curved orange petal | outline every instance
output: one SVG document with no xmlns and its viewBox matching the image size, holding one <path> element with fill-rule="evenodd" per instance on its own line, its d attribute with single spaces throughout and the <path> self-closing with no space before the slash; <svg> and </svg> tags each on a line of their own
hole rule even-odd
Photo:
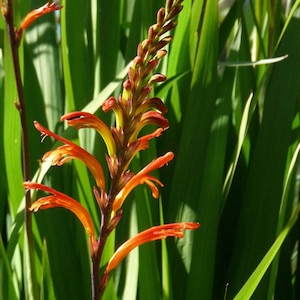
<svg viewBox="0 0 300 300">
<path fill-rule="evenodd" d="M 168 120 L 160 113 L 156 111 L 148 111 L 144 113 L 143 114 L 134 131 L 131 136 L 129 141 L 132 142 L 136 140 L 138 135 L 143 128 L 147 125 L 152 124 L 159 126 L 161 128 L 166 129 L 169 127 Z"/>
<path fill-rule="evenodd" d="M 44 210 L 45 209 L 57 207 L 62 207 L 67 209 L 74 213 L 78 218 L 80 220 L 86 231 L 92 238 L 92 240 L 95 240 L 95 236 L 94 232 L 95 232 L 92 220 L 90 215 L 86 209 L 78 202 L 72 198 L 54 189 L 49 187 L 42 184 L 31 182 L 24 182 L 23 186 L 27 189 L 41 190 L 51 194 L 51 195 L 43 197 L 34 202 L 28 210 L 36 212 L 40 209 Z"/>
<path fill-rule="evenodd" d="M 167 129 L 160 128 L 157 128 L 154 132 L 141 137 L 136 140 L 132 143 L 128 145 L 127 151 L 126 164 L 123 169 L 126 170 L 127 170 L 132 160 L 138 152 L 147 149 L 149 146 L 149 140 L 153 138 L 161 136 L 162 132 Z"/>
<path fill-rule="evenodd" d="M 147 242 L 148 242 L 160 239 L 164 239 L 167 237 L 173 237 L 182 238 L 184 235 L 184 230 L 194 230 L 200 227 L 200 224 L 196 222 L 184 222 L 182 223 L 175 223 L 162 225 L 153 227 L 142 232 L 131 238 L 121 245 L 115 252 L 109 261 L 107 265 L 105 273 L 107 274 L 117 266 L 129 253 L 131 251 L 135 248 Z"/>
<path fill-rule="evenodd" d="M 154 98 L 146 99 L 137 107 L 136 114 L 143 113 L 144 113 L 150 109 L 154 109 L 153 108 L 164 114 L 167 112 L 167 108 L 161 99 L 157 97 L 152 97 Z"/>
<path fill-rule="evenodd" d="M 30 13 L 28 13 L 21 24 L 20 28 L 23 30 L 27 28 L 38 18 L 48 13 L 55 12 L 53 11 L 59 10 L 64 6 L 59 5 L 55 2 L 48 1 L 45 5 L 37 9 L 32 10 Z"/>
<path fill-rule="evenodd" d="M 98 131 L 98 132 L 102 137 L 105 143 L 110 157 L 113 157 L 116 152 L 116 147 L 115 142 L 111 133 L 111 132 L 104 122 L 103 122 L 98 118 L 94 115 L 87 112 L 82 112 L 78 111 L 80 112 L 73 112 L 66 114 L 65 115 L 61 117 L 61 121 L 66 120 L 69 126 L 73 126 L 78 129 L 81 128 L 92 128 Z"/>
<path fill-rule="evenodd" d="M 75 144 L 73 143 L 69 140 L 59 135 L 58 135 L 51 131 L 46 128 L 39 123 L 40 122 L 35 121 L 33 122 L 36 129 L 41 132 L 41 134 L 43 137 L 44 139 L 46 136 L 50 136 L 59 141 L 65 144 Z"/>
<path fill-rule="evenodd" d="M 82 161 L 88 168 L 91 172 L 95 180 L 97 185 L 101 190 L 105 190 L 105 182 L 103 170 L 97 159 L 88 152 L 82 148 L 74 144 L 72 145 L 67 145 L 61 146 L 54 150 L 48 152 L 42 157 L 43 161 L 51 161 L 52 165 L 57 165 L 59 166 L 72 159 L 76 158 Z"/>
<path fill-rule="evenodd" d="M 97 159 L 88 152 L 79 146 L 64 138 L 58 135 L 43 127 L 42 125 L 35 121 L 34 124 L 37 129 L 44 135 L 48 135 L 58 140 L 66 145 L 61 146 L 54 150 L 47 152 L 43 157 L 44 162 L 51 159 L 52 165 L 62 165 L 67 161 L 71 159 L 76 158 L 82 161 L 89 169 L 93 175 L 95 179 L 97 185 L 101 190 L 105 190 L 105 179 L 104 175 L 103 170 Z"/>
<path fill-rule="evenodd" d="M 114 201 L 113 206 L 113 215 L 120 209 L 129 193 L 137 186 L 144 183 L 148 184 L 152 191 L 153 196 L 157 198 L 158 196 L 158 190 L 154 187 L 153 181 L 162 186 L 162 183 L 158 179 L 154 177 L 149 175 L 149 173 L 161 167 L 166 164 L 173 159 L 174 155 L 172 152 L 168 152 L 163 156 L 159 157 L 151 162 L 144 168 L 140 172 L 135 175 L 127 182 L 123 188 L 117 195 Z"/>
</svg>

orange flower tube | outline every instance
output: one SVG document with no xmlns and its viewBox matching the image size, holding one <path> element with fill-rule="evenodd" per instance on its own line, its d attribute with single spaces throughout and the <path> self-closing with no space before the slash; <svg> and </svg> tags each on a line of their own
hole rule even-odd
<svg viewBox="0 0 300 300">
<path fill-rule="evenodd" d="M 184 230 L 194 230 L 200 227 L 200 224 L 196 222 L 184 222 L 182 223 L 174 223 L 157 226 L 153 227 L 142 232 L 131 238 L 121 245 L 115 252 L 108 263 L 106 269 L 105 273 L 108 274 L 112 270 L 117 267 L 117 266 L 129 253 L 131 251 L 135 248 L 147 242 L 154 241 L 160 239 L 164 239 L 167 237 L 173 237 L 182 238 L 184 235 Z"/>
<path fill-rule="evenodd" d="M 62 165 L 67 161 L 76 158 L 82 161 L 89 169 L 93 175 L 98 187 L 102 190 L 106 189 L 105 188 L 105 180 L 103 170 L 100 164 L 95 157 L 85 150 L 79 146 L 72 142 L 56 134 L 45 128 L 40 124 L 36 120 L 33 125 L 45 136 L 50 136 L 63 143 L 67 145 L 58 147 L 57 149 L 45 153 L 43 157 L 43 161 L 50 160 L 53 165 L 58 165 L 58 166 Z"/>
<path fill-rule="evenodd" d="M 45 5 L 37 9 L 32 10 L 31 12 L 27 14 L 22 23 L 21 22 L 20 30 L 23 30 L 27 28 L 38 18 L 48 13 L 55 12 L 53 11 L 59 10 L 64 6 L 59 5 L 55 2 L 48 1 Z"/>
<path fill-rule="evenodd" d="M 158 179 L 153 176 L 149 175 L 149 173 L 155 170 L 160 168 L 167 163 L 173 159 L 174 155 L 172 152 L 168 152 L 163 156 L 159 157 L 151 162 L 144 168 L 127 182 L 123 188 L 118 194 L 115 199 L 113 205 L 113 215 L 120 209 L 123 203 L 130 192 L 137 186 L 141 184 L 145 183 L 151 188 L 152 194 L 154 198 L 158 198 L 159 193 L 157 188 L 154 184 L 153 181 L 157 183 L 158 185 L 163 186 L 163 185 Z"/>
<path fill-rule="evenodd" d="M 50 208 L 58 207 L 62 207 L 74 213 L 78 218 L 91 238 L 92 244 L 94 244 L 95 240 L 95 233 L 94 227 L 91 216 L 88 212 L 79 202 L 68 196 L 54 189 L 39 183 L 31 182 L 24 182 L 23 185 L 26 189 L 30 189 L 41 190 L 53 195 L 43 197 L 34 202 L 28 210 L 36 212 L 40 209 L 42 210 Z"/>
<path fill-rule="evenodd" d="M 108 153 L 112 158 L 116 153 L 116 147 L 115 142 L 111 133 L 111 132 L 104 122 L 102 121 L 94 115 L 87 112 L 83 112 L 79 111 L 80 112 L 73 112 L 66 114 L 60 118 L 62 121 L 66 120 L 69 126 L 73 126 L 77 129 L 84 128 L 94 128 L 102 137 L 106 145 L 108 152 Z"/>
</svg>

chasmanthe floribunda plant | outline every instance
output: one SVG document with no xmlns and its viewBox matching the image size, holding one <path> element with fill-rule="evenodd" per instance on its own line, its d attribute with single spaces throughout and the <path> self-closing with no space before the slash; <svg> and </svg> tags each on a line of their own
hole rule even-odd
<svg viewBox="0 0 300 300">
<path fill-rule="evenodd" d="M 138 45 L 137 54 L 130 65 L 127 78 L 123 85 L 123 90 L 118 98 L 111 97 L 104 102 L 101 108 L 105 112 L 113 112 L 115 119 L 115 125 L 110 128 L 101 120 L 94 115 L 86 112 L 78 111 L 65 114 L 61 119 L 77 129 L 92 128 L 100 134 L 107 148 L 106 161 L 110 177 L 107 183 L 105 179 L 103 167 L 94 156 L 75 143 L 49 130 L 35 120 L 34 125 L 43 137 L 49 136 L 61 142 L 61 146 L 46 153 L 42 159 L 54 165 L 60 166 L 73 159 L 78 159 L 86 165 L 94 178 L 95 184 L 93 190 L 100 212 L 101 219 L 99 235 L 95 234 L 94 224 L 88 210 L 78 201 L 65 194 L 45 185 L 29 181 L 23 182 L 26 190 L 41 190 L 48 194 L 40 198 L 28 207 L 29 212 L 56 207 L 63 207 L 74 213 L 81 222 L 89 236 L 89 241 L 91 261 L 93 299 L 100 299 L 106 287 L 110 273 L 126 256 L 133 249 L 144 243 L 172 236 L 182 238 L 185 230 L 193 230 L 199 228 L 199 223 L 193 222 L 176 223 L 154 226 L 130 238 L 119 247 L 108 262 L 103 274 L 100 274 L 100 264 L 105 244 L 109 235 L 116 227 L 122 217 L 122 210 L 123 204 L 127 197 L 134 188 L 141 184 L 148 184 L 154 198 L 158 198 L 159 194 L 158 186 L 163 186 L 162 182 L 151 173 L 167 164 L 173 159 L 174 155 L 171 151 L 155 158 L 137 173 L 131 172 L 130 165 L 131 161 L 140 151 L 145 150 L 149 147 L 149 140 L 159 137 L 169 126 L 168 121 L 163 115 L 168 111 L 161 98 L 151 96 L 153 83 L 166 81 L 166 76 L 155 72 L 160 60 L 168 53 L 164 48 L 173 38 L 167 34 L 176 26 L 175 18 L 183 8 L 182 4 L 183 0 L 167 0 L 165 7 L 160 9 L 157 14 L 157 22 L 149 28 L 148 37 Z M 20 39 L 23 31 L 37 18 L 45 14 L 63 8 L 55 3 L 48 2 L 46 5 L 29 13 L 16 33 L 17 38 Z M 153 132 L 143 135 L 143 128 L 149 125 L 155 125 Z"/>
</svg>

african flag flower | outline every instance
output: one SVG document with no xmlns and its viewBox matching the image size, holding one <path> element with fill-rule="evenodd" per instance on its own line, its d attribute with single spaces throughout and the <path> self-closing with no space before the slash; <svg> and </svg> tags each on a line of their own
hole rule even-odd
<svg viewBox="0 0 300 300">
<path fill-rule="evenodd" d="M 57 2 L 53 2 L 50 0 L 47 3 L 39 8 L 33 10 L 26 15 L 22 22 L 20 26 L 20 28 L 15 31 L 15 37 L 17 42 L 19 43 L 23 34 L 23 31 L 29 27 L 30 27 L 33 22 L 37 19 L 41 17 L 46 14 L 51 13 L 58 10 L 61 10 L 63 6 L 58 4 Z M 5 6 L 4 1 L 2 1 L 2 13 L 5 18 L 7 9 Z"/>
<path fill-rule="evenodd" d="M 140 170 L 133 172 L 131 168 L 131 163 L 134 157 L 141 151 L 145 151 L 149 146 L 150 140 L 160 137 L 163 132 L 168 129 L 169 123 L 165 116 L 167 108 L 161 99 L 152 95 L 153 91 L 153 84 L 166 81 L 166 76 L 155 72 L 160 60 L 168 53 L 164 48 L 173 38 L 165 34 L 176 26 L 174 19 L 182 9 L 182 0 L 167 0 L 166 6 L 158 11 L 157 22 L 149 28 L 148 37 L 138 45 L 137 54 L 128 70 L 128 76 L 123 85 L 123 89 L 119 97 L 110 97 L 102 104 L 102 111 L 106 113 L 110 112 L 114 114 L 115 124 L 111 127 L 107 126 L 104 122 L 94 115 L 88 112 L 77 111 L 68 113 L 61 117 L 61 121 L 66 121 L 67 125 L 79 130 L 90 129 L 95 130 L 101 137 L 105 145 L 104 153 L 106 165 L 101 165 L 95 157 L 80 146 L 69 140 L 52 132 L 35 121 L 34 125 L 41 133 L 43 137 L 50 136 L 63 144 L 53 150 L 47 152 L 41 160 L 49 162 L 53 165 L 60 166 L 76 158 L 84 163 L 94 178 L 93 194 L 99 207 L 101 218 L 99 236 L 95 236 L 94 225 L 87 209 L 74 199 L 54 189 L 41 184 L 30 182 L 24 182 L 24 188 L 44 191 L 49 194 L 39 199 L 31 205 L 30 210 L 35 212 L 41 209 L 46 209 L 54 207 L 62 207 L 71 211 L 76 215 L 83 225 L 90 238 L 90 244 L 92 268 L 92 283 L 93 299 L 100 299 L 105 288 L 110 271 L 116 267 L 132 249 L 144 243 L 172 236 L 182 238 L 184 230 L 193 230 L 198 228 L 200 224 L 191 222 L 170 224 L 157 226 L 144 231 L 133 237 L 119 247 L 109 261 L 100 281 L 100 264 L 105 243 L 109 235 L 119 222 L 123 214 L 123 205 L 131 192 L 139 185 L 146 184 L 150 189 L 154 198 L 159 198 L 159 187 L 163 187 L 163 183 L 153 175 L 153 172 L 167 164 L 175 157 L 171 151 L 155 158 Z M 49 3 L 46 7 L 33 13 L 28 20 L 32 21 L 50 5 L 51 9 L 57 7 Z M 105 169 L 110 177 L 105 179 Z"/>
<path fill-rule="evenodd" d="M 50 136 L 65 144 L 56 149 L 48 152 L 43 156 L 42 161 L 51 161 L 51 164 L 60 166 L 72 159 L 78 159 L 85 163 L 88 168 L 92 173 L 97 185 L 101 190 L 105 190 L 105 180 L 102 167 L 96 159 L 96 158 L 89 153 L 85 150 L 72 142 L 52 132 L 44 127 L 35 120 L 34 124 L 36 128 L 40 131 L 43 137 Z"/>
<path fill-rule="evenodd" d="M 29 13 L 26 16 L 21 24 L 20 28 L 23 30 L 27 28 L 37 19 L 46 14 L 53 12 L 57 10 L 60 10 L 63 6 L 57 4 L 56 2 L 48 1 L 47 3 L 39 8 L 33 10 Z"/>
<path fill-rule="evenodd" d="M 178 223 L 166 224 L 152 227 L 148 229 L 143 231 L 132 238 L 123 243 L 115 252 L 109 261 L 105 271 L 108 275 L 112 270 L 116 268 L 119 263 L 135 248 L 147 242 L 156 241 L 154 240 L 164 239 L 168 237 L 172 237 L 183 238 L 185 230 L 194 230 L 200 227 L 200 224 L 196 222 L 184 222 Z"/>
<path fill-rule="evenodd" d="M 132 238 L 131 238 L 119 246 L 107 264 L 106 269 L 102 278 L 103 284 L 105 286 L 109 273 L 118 266 L 123 259 L 128 255 L 130 251 L 139 246 L 148 242 L 164 239 L 168 237 L 172 237 L 183 238 L 185 230 L 194 230 L 199 228 L 200 224 L 196 222 L 183 222 L 181 223 L 174 223 L 156 226 L 150 228 L 141 232 Z"/>
<path fill-rule="evenodd" d="M 23 185 L 26 189 L 31 189 L 40 190 L 49 193 L 50 195 L 41 198 L 33 203 L 29 209 L 31 211 L 37 212 L 40 208 L 42 210 L 50 208 L 61 207 L 67 209 L 75 214 L 78 218 L 82 224 L 89 236 L 91 245 L 95 245 L 95 232 L 93 223 L 90 215 L 86 209 L 77 201 L 70 197 L 54 189 L 49 187 L 42 184 L 31 182 L 24 182 Z"/>
<path fill-rule="evenodd" d="M 140 184 L 146 183 L 150 188 L 152 192 L 152 196 L 155 198 L 158 198 L 159 192 L 156 186 L 153 182 L 163 187 L 163 185 L 156 177 L 149 175 L 150 172 L 159 168 L 166 164 L 173 159 L 174 155 L 171 151 L 162 156 L 156 159 L 150 163 L 138 173 L 130 178 L 126 183 L 119 193 L 117 194 L 113 203 L 113 214 L 115 214 L 121 207 L 123 203 L 128 195 L 134 188 Z"/>
</svg>

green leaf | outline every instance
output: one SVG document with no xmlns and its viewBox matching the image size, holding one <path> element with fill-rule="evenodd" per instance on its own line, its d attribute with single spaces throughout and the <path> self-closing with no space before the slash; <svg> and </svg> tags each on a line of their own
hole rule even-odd
<svg viewBox="0 0 300 300">
<path fill-rule="evenodd" d="M 191 24 L 199 24 L 197 45 L 192 45 L 190 50 L 191 55 L 196 54 L 192 57 L 193 69 L 192 78 L 189 86 L 182 87 L 184 92 L 189 89 L 188 97 L 185 101 L 183 110 L 182 134 L 179 138 L 179 146 L 178 153 L 175 153 L 175 169 L 173 177 L 170 198 L 172 200 L 167 208 L 167 222 L 182 221 L 198 221 L 204 225 L 195 233 L 187 233 L 184 239 L 177 241 L 177 247 L 173 251 L 170 261 L 172 269 L 173 294 L 182 299 L 192 299 L 200 295 L 204 298 L 211 299 L 214 262 L 214 254 L 216 245 L 217 229 L 216 224 L 219 217 L 219 212 L 222 171 L 222 163 L 225 151 L 223 140 L 226 136 L 227 125 L 226 112 L 228 105 L 221 100 L 216 110 L 216 106 L 217 62 L 217 43 L 218 38 L 217 25 L 217 2 L 209 1 L 198 11 L 195 7 L 191 14 L 192 18 Z M 195 28 L 191 26 L 191 33 L 190 38 L 195 38 Z M 213 162 L 209 159 L 213 155 L 218 158 Z M 193 5 L 201 5 L 201 0 Z M 215 147 L 214 153 L 210 151 Z M 180 256 L 184 257 L 183 261 Z"/>
<path fill-rule="evenodd" d="M 19 114 L 15 106 L 14 101 L 18 98 L 15 85 L 14 71 L 12 63 L 12 60 L 8 37 L 6 32 L 5 36 L 4 45 L 6 54 L 4 58 L 5 77 L 4 86 L 4 124 L 5 124 L 3 136 L 3 144 L 5 155 L 5 161 L 6 175 L 8 187 L 8 204 L 12 215 L 14 218 L 24 193 L 21 183 L 23 182 L 21 155 L 21 148 L 20 121 Z M 20 47 L 20 59 L 22 62 L 22 47 Z"/>
<path fill-rule="evenodd" d="M 231 262 L 229 279 L 230 283 L 229 297 L 236 293 L 252 272 L 271 245 L 276 236 L 278 214 L 281 204 L 281 197 L 283 190 L 284 175 L 287 162 L 287 155 L 291 137 L 291 129 L 298 98 L 298 83 L 300 79 L 298 70 L 300 62 L 300 57 L 295 45 L 300 46 L 300 40 L 295 38 L 295 33 L 299 25 L 299 18 L 294 18 L 290 23 L 280 45 L 277 56 L 288 53 L 288 59 L 274 65 L 269 77 L 265 94 L 261 124 L 255 142 L 255 146 L 252 152 L 245 194 L 241 204 L 241 209 L 237 226 L 237 233 Z M 258 298 L 266 298 L 269 275 L 267 273 L 255 294 Z M 292 81 L 289 80 L 290 76 L 296 79 Z M 289 102 L 287 106 L 286 98 Z"/>
<path fill-rule="evenodd" d="M 55 298 L 55 294 L 53 286 L 52 276 L 51 275 L 50 264 L 48 256 L 47 245 L 45 239 L 43 243 L 42 262 L 42 277 L 41 294 L 40 299 L 46 300 L 50 300 Z"/>
<path fill-rule="evenodd" d="M 4 245 L 3 242 L 1 234 L 0 237 L 0 298 L 3 299 L 7 299 L 16 300 L 18 299 L 17 295 L 20 293 L 17 291 L 12 279 L 12 275 L 9 261 L 8 260 Z"/>
<path fill-rule="evenodd" d="M 300 210 L 300 205 L 298 205 L 287 224 L 281 232 L 255 270 L 248 279 L 242 288 L 234 298 L 236 300 L 243 300 L 250 299 L 258 285 L 262 279 L 273 260 L 278 253 L 282 245 L 288 234 L 298 219 L 298 215 Z"/>
</svg>

